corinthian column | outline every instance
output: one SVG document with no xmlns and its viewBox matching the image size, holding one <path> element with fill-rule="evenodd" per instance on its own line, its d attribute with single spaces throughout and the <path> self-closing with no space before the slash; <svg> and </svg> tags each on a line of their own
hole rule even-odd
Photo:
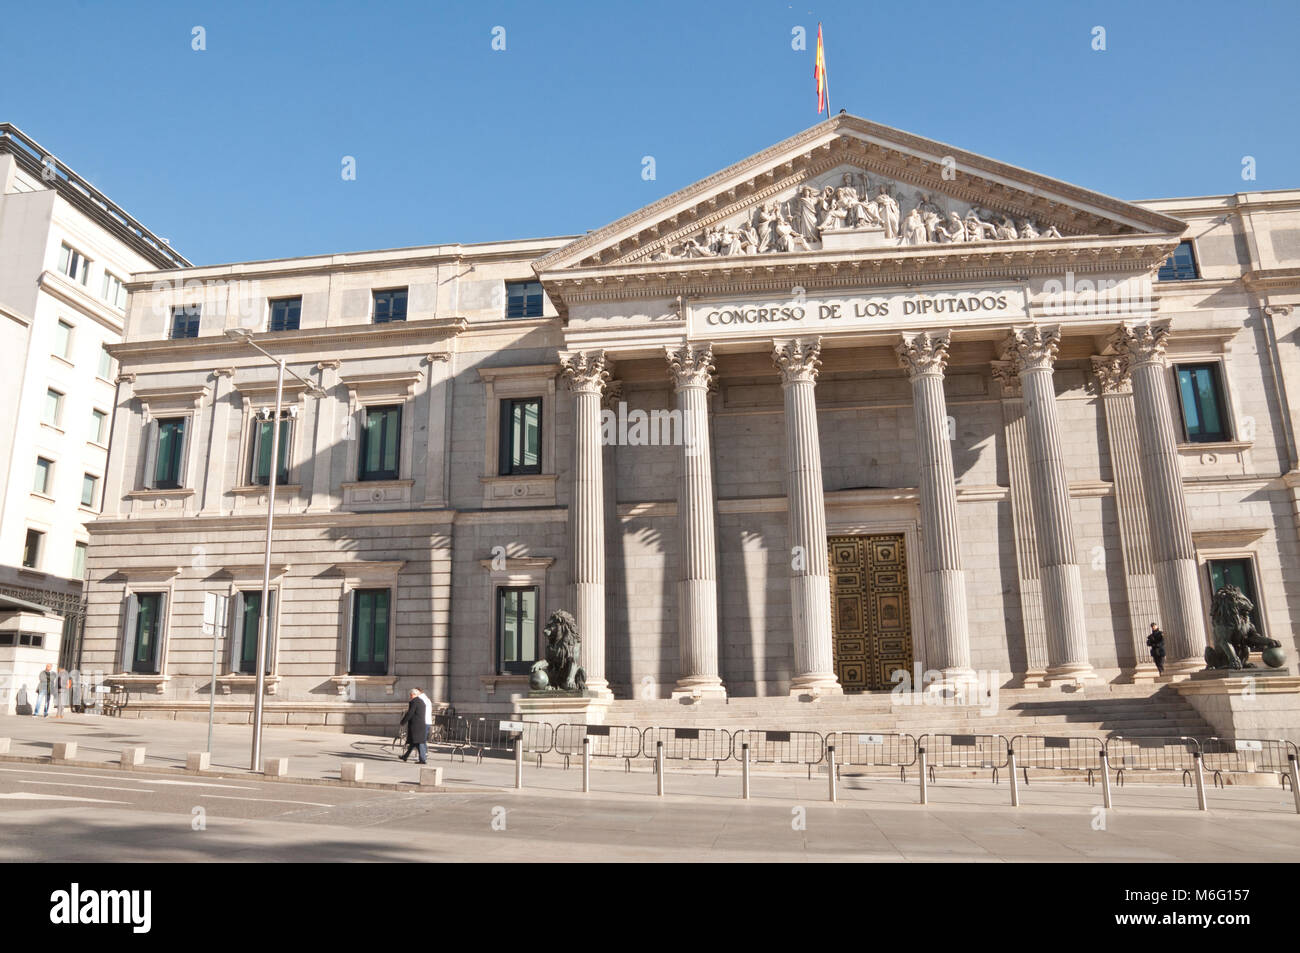
<svg viewBox="0 0 1300 953">
<path fill-rule="evenodd" d="M 689 344 L 664 348 L 670 375 L 674 382 L 683 438 L 682 461 L 678 485 L 679 558 L 680 574 L 678 583 L 679 675 L 673 696 L 704 694 L 714 697 L 726 697 L 719 673 L 716 550 L 708 402 L 709 381 L 715 370 L 712 363 L 712 344 L 700 347 Z"/>
<path fill-rule="evenodd" d="M 572 606 L 582 644 L 580 660 L 585 671 L 588 689 L 597 696 L 612 697 L 605 673 L 605 601 L 604 570 L 605 564 L 603 478 L 601 431 L 601 395 L 613 364 L 602 350 L 561 354 L 564 374 L 575 397 L 573 490 L 570 505 L 572 587 Z"/>
<path fill-rule="evenodd" d="M 819 365 L 820 338 L 775 341 L 774 360 L 780 370 L 784 394 L 789 540 L 791 548 L 791 588 L 795 668 L 791 686 L 792 696 L 810 690 L 839 694 L 842 690 L 835 676 L 830 611 L 830 589 L 827 540 L 818 425 L 814 390 Z"/>
<path fill-rule="evenodd" d="M 923 544 L 924 589 L 931 599 L 924 616 L 927 666 L 942 671 L 944 679 L 967 680 L 971 678 L 966 589 L 962 564 L 956 493 L 943 383 L 951 332 L 905 333 L 895 350 L 911 381 L 920 472 L 919 488 Z"/>
<path fill-rule="evenodd" d="M 1165 349 L 1170 331 L 1168 321 L 1125 324 L 1111 337 L 1112 346 L 1125 358 L 1132 381 L 1141 473 L 1149 519 L 1152 559 L 1163 630 L 1167 633 L 1168 670 L 1171 675 L 1202 669 L 1206 638 L 1197 577 L 1195 552 L 1183 487 L 1172 413 L 1165 385 Z"/>
<path fill-rule="evenodd" d="M 1032 325 L 1013 329 L 1012 336 L 1004 345 L 1003 359 L 1011 361 L 1021 380 L 1026 422 L 1027 452 L 1048 646 L 1049 664 L 1046 676 L 1048 682 L 1085 680 L 1093 675 L 1089 658 L 1080 573 L 1070 511 L 1070 493 L 1064 465 L 1052 370 L 1060 339 L 1060 327 Z"/>
</svg>

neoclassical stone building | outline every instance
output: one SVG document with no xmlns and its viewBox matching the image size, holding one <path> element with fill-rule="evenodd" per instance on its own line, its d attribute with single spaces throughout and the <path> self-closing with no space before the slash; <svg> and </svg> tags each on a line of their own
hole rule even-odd
<svg viewBox="0 0 1300 953">
<path fill-rule="evenodd" d="M 890 689 L 901 671 L 957 680 L 991 671 L 1007 687 L 1155 679 L 1144 643 L 1150 621 L 1164 627 L 1173 675 L 1201 668 L 1212 586 L 1235 581 L 1255 600 L 1259 625 L 1294 657 L 1300 598 L 1300 352 L 1300 190 L 1128 203 L 843 114 L 581 238 L 428 247 L 137 274 L 132 281 L 127 340 L 111 349 L 121 368 L 103 517 L 91 525 L 90 604 L 83 666 L 130 685 L 136 709 L 206 715 L 215 655 L 220 717 L 243 721 L 250 707 L 271 451 L 275 366 L 224 331 L 242 327 L 301 378 L 286 378 L 272 583 L 267 721 L 388 724 L 408 685 L 465 709 L 509 709 L 539 651 L 546 615 L 566 607 L 578 618 L 589 686 L 619 698 L 820 694 Z"/>
</svg>

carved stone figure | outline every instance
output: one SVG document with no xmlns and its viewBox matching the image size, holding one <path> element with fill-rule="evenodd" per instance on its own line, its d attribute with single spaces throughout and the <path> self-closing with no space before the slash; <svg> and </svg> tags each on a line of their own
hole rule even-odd
<svg viewBox="0 0 1300 953">
<path fill-rule="evenodd" d="M 815 240 L 819 237 L 817 226 L 820 197 L 816 190 L 809 186 L 802 186 L 792 205 L 793 229 L 805 239 Z"/>
<path fill-rule="evenodd" d="M 950 212 L 947 227 L 940 225 L 936 227 L 936 233 L 940 242 L 953 243 L 962 243 L 965 239 L 965 226 L 959 214 L 955 212 Z"/>
<path fill-rule="evenodd" d="M 901 244 L 908 245 L 926 244 L 927 238 L 925 225 L 918 208 L 913 208 L 906 217 L 902 226 Z"/>
<path fill-rule="evenodd" d="M 1020 231 L 1021 238 L 1030 239 L 1034 239 L 1039 237 L 1039 233 L 1032 221 L 1026 219 L 1021 222 Z"/>
<path fill-rule="evenodd" d="M 809 243 L 784 217 L 779 217 L 775 225 L 776 243 L 778 250 L 787 252 L 793 250 L 797 247 L 807 251 L 811 250 Z"/>
<path fill-rule="evenodd" d="M 1253 605 L 1237 586 L 1226 584 L 1215 591 L 1212 602 L 1212 645 L 1205 649 L 1206 666 L 1210 669 L 1238 669 L 1255 667 L 1248 661 L 1251 650 L 1261 651 L 1264 662 L 1271 667 L 1281 667 L 1286 660 L 1279 641 L 1267 638 L 1258 632 L 1251 619 Z"/>
<path fill-rule="evenodd" d="M 885 230 L 885 238 L 890 239 L 899 236 L 900 209 L 896 200 L 888 194 L 884 185 L 878 187 L 876 201 L 880 210 L 879 215 Z"/>
<path fill-rule="evenodd" d="M 1017 239 L 1018 235 L 1016 228 L 1010 218 L 1004 216 L 1001 223 L 996 230 L 996 237 L 1000 240 L 1013 240 Z"/>
<path fill-rule="evenodd" d="M 565 610 L 558 610 L 552 613 L 543 631 L 547 641 L 544 659 L 535 662 L 531 669 L 532 673 L 546 672 L 545 676 L 536 680 L 544 688 L 549 681 L 550 690 L 583 691 L 586 687 L 585 671 L 580 667 L 580 639 L 575 618 Z"/>
<path fill-rule="evenodd" d="M 981 219 L 973 207 L 967 214 L 965 220 L 966 241 L 975 242 L 987 239 L 996 239 L 996 230 L 992 224 Z"/>
</svg>

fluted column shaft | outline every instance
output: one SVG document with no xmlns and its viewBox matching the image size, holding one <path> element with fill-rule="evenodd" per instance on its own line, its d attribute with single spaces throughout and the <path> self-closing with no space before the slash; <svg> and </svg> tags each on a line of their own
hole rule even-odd
<svg viewBox="0 0 1300 953">
<path fill-rule="evenodd" d="M 1014 362 L 1020 377 L 1025 409 L 1027 445 L 1036 539 L 1049 649 L 1048 680 L 1077 680 L 1091 675 L 1080 573 L 1070 510 L 1070 491 L 1065 469 L 1055 397 L 1053 366 L 1060 338 L 1059 328 L 1034 325 L 1015 329 L 1004 355 Z"/>
<path fill-rule="evenodd" d="M 612 364 L 602 351 L 562 354 L 563 369 L 575 398 L 573 495 L 570 504 L 572 583 L 572 606 L 581 641 L 580 662 L 585 671 L 588 690 L 600 695 L 610 695 L 605 670 L 605 579 L 604 500 L 601 425 L 601 395 Z"/>
<path fill-rule="evenodd" d="M 339 400 L 334 392 L 339 380 L 340 361 L 336 359 L 319 361 L 316 365 L 319 375 L 319 385 L 324 393 L 315 403 L 316 422 L 309 511 L 331 510 L 336 503 L 332 493 L 334 448 L 340 442 L 335 423 Z M 436 432 L 432 428 L 427 432 L 432 435 Z"/>
<path fill-rule="evenodd" d="M 679 676 L 674 695 L 702 693 L 725 697 L 719 667 L 716 550 L 713 479 L 709 433 L 708 390 L 712 368 L 712 346 L 696 347 L 689 344 L 676 348 L 666 348 L 666 356 L 675 387 L 683 440 L 678 486 L 679 562 L 680 572 L 678 584 Z"/>
<path fill-rule="evenodd" d="M 1137 421 L 1140 466 L 1149 515 L 1152 561 L 1168 658 L 1168 668 L 1173 672 L 1196 670 L 1203 667 L 1206 637 L 1194 547 L 1183 486 L 1172 411 L 1165 384 L 1165 348 L 1169 333 L 1169 322 L 1143 323 L 1123 326 L 1112 340 L 1128 362 Z"/>
<path fill-rule="evenodd" d="M 815 390 L 815 380 L 819 364 L 820 339 L 797 339 L 776 343 L 774 359 L 781 371 L 785 414 L 789 541 L 791 548 L 791 589 L 795 669 L 791 684 L 792 695 L 814 689 L 823 692 L 841 692 L 834 668 L 830 605 L 829 563 Z"/>
<path fill-rule="evenodd" d="M 922 333 L 904 335 L 897 349 L 902 366 L 908 371 L 912 387 L 919 468 L 919 485 L 925 590 L 931 597 L 925 613 L 926 667 L 940 670 L 946 679 L 971 676 L 966 588 L 962 560 L 956 493 L 943 382 L 950 335 Z"/>
<path fill-rule="evenodd" d="M 135 457 L 143 457 L 144 429 L 137 426 L 138 416 L 133 408 L 135 374 L 121 373 L 117 379 L 117 390 L 109 440 L 108 458 L 106 462 L 107 474 L 104 491 L 101 500 L 101 509 L 104 515 L 121 515 L 130 511 L 130 506 L 124 502 L 124 494 L 135 489 L 134 480 L 133 456 L 128 454 L 127 449 L 134 442 Z"/>
</svg>

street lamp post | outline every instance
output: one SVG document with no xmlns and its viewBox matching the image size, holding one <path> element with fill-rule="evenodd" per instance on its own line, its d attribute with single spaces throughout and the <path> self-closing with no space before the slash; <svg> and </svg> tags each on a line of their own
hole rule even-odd
<svg viewBox="0 0 1300 953">
<path fill-rule="evenodd" d="M 308 394 L 316 398 L 325 396 L 324 391 L 316 384 L 306 380 L 287 368 L 285 358 L 276 358 L 252 340 L 251 332 L 241 328 L 231 328 L 225 332 L 230 339 L 250 346 L 277 365 L 276 401 L 272 425 L 272 441 L 269 471 L 269 485 L 264 554 L 264 571 L 260 604 L 256 659 L 256 677 L 253 730 L 250 765 L 250 771 L 260 771 L 262 762 L 261 750 L 267 643 L 268 615 L 275 497 L 277 486 L 284 375 L 287 371 L 303 384 Z"/>
</svg>

